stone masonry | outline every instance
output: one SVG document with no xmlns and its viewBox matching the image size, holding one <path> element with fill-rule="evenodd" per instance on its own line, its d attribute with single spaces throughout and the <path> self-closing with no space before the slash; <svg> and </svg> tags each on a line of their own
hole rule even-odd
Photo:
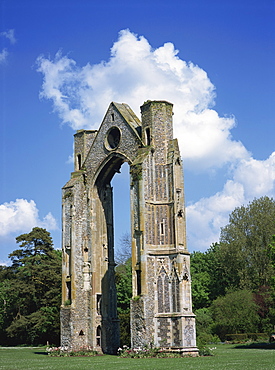
<svg viewBox="0 0 275 370">
<path fill-rule="evenodd" d="M 184 193 L 182 166 L 177 140 L 173 139 L 172 104 L 165 101 L 146 101 L 141 108 L 141 122 L 128 105 L 115 103 L 110 104 L 99 130 L 79 130 L 75 135 L 75 169 L 69 181 L 63 188 L 63 249 L 61 327 L 61 345 L 76 349 L 85 346 L 90 346 L 111 354 L 116 353 L 119 345 L 119 321 L 117 316 L 115 283 L 113 204 L 111 180 L 124 162 L 129 163 L 130 173 L 132 256 L 133 286 L 133 296 L 131 304 L 131 334 L 132 346 L 153 345 L 197 355 L 195 332 L 195 317 L 192 311 L 190 265 L 190 256 L 186 244 Z"/>
</svg>

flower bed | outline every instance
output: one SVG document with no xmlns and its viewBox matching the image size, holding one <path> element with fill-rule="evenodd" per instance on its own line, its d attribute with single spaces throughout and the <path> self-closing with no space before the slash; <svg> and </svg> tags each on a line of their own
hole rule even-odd
<svg viewBox="0 0 275 370">
<path fill-rule="evenodd" d="M 80 350 L 74 351 L 72 350 L 67 347 L 47 347 L 46 349 L 47 353 L 49 356 L 58 357 L 67 357 L 71 356 L 71 357 L 75 356 L 79 356 L 92 357 L 99 355 L 98 351 L 97 351 L 90 347 L 85 347 L 78 349 Z"/>
<path fill-rule="evenodd" d="M 123 347 L 118 349 L 118 354 L 120 357 L 129 358 L 173 358 L 188 357 L 191 355 L 184 353 L 182 353 L 180 349 L 176 350 L 166 349 L 165 348 L 147 347 L 129 348 L 128 346 L 124 345 Z M 212 355 L 213 355 L 212 349 L 209 349 L 208 352 L 205 350 L 203 356 Z M 205 353 L 207 352 L 208 354 Z"/>
</svg>

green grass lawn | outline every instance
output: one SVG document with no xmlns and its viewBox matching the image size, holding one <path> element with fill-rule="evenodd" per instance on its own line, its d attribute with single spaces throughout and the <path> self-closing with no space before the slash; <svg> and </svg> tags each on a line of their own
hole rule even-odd
<svg viewBox="0 0 275 370">
<path fill-rule="evenodd" d="M 181 369 L 192 369 L 196 370 L 205 369 L 216 369 L 221 370 L 238 369 L 247 370 L 255 369 L 260 370 L 275 369 L 275 349 L 241 348 L 236 348 L 235 345 L 222 344 L 216 346 L 215 356 L 195 358 L 176 358 L 172 359 L 166 358 L 137 359 L 121 358 L 114 356 L 80 357 L 81 358 L 71 357 L 50 357 L 45 354 L 45 348 L 42 347 L 38 348 L 8 348 L 0 347 L 0 369 L 17 370 L 17 369 L 40 370 L 48 369 L 67 370 L 75 369 L 79 370 L 92 369 L 136 369 L 134 370 L 143 369 L 157 370 L 168 369 L 174 370 Z"/>
</svg>

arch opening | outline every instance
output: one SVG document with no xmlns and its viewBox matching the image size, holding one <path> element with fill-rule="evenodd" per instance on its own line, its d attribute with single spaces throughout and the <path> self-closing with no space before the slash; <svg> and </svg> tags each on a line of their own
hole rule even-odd
<svg viewBox="0 0 275 370">
<path fill-rule="evenodd" d="M 119 175 L 113 177 L 111 184 L 113 188 L 114 202 L 114 236 L 115 258 L 116 262 L 119 263 L 119 255 L 128 253 L 130 256 L 131 252 L 131 244 L 129 247 L 128 243 L 130 243 L 130 230 L 131 232 L 130 223 L 130 184 L 129 165 L 126 163 L 124 163 L 121 168 L 121 172 Z M 129 248 L 129 251 L 125 249 Z"/>
<path fill-rule="evenodd" d="M 102 168 L 97 177 L 95 184 L 98 194 L 98 198 L 101 211 L 101 235 L 105 235 L 106 250 L 107 256 L 105 257 L 106 271 L 101 282 L 101 293 L 100 312 L 102 319 L 102 327 L 101 342 L 103 347 L 107 347 L 108 337 L 108 333 L 111 329 L 114 335 L 119 336 L 119 320 L 117 306 L 117 296 L 115 280 L 115 265 L 116 267 L 115 253 L 116 247 L 119 243 L 119 239 L 122 234 L 130 230 L 130 181 L 129 166 L 125 159 L 121 156 L 113 155 Z M 130 327 L 130 315 L 129 317 L 129 329 Z"/>
</svg>

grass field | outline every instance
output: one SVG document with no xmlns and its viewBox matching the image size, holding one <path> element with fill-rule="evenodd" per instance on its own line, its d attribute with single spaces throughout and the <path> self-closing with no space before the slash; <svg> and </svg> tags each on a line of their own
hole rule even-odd
<svg viewBox="0 0 275 370">
<path fill-rule="evenodd" d="M 116 356 L 110 356 L 82 357 L 78 358 L 74 357 L 48 357 L 43 347 L 35 348 L 30 348 L 16 347 L 8 348 L 0 347 L 0 369 L 11 370 L 23 369 L 34 370 L 44 370 L 52 369 L 63 370 L 110 369 L 136 369 L 134 370 L 143 369 L 157 370 L 168 369 L 174 370 L 181 369 L 195 369 L 193 370 L 207 369 L 230 370 L 228 369 L 257 370 L 268 370 L 275 369 L 275 349 L 236 348 L 235 345 L 222 344 L 216 346 L 215 356 L 195 358 L 163 358 L 157 359 L 153 358 L 145 359 L 120 358 Z"/>
</svg>

